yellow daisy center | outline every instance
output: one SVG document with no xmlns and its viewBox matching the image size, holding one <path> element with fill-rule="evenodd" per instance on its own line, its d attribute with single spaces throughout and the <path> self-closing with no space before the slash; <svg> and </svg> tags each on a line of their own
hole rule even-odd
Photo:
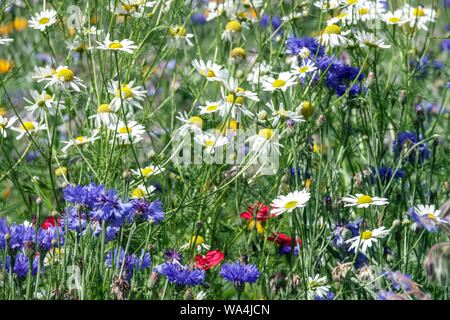
<svg viewBox="0 0 450 320">
<path fill-rule="evenodd" d="M 259 130 L 258 136 L 259 136 L 266 139 L 266 140 L 270 140 L 271 137 L 273 133 L 271 129 L 266 128 Z"/>
<path fill-rule="evenodd" d="M 283 87 L 286 83 L 286 81 L 280 79 L 276 79 L 278 80 L 275 80 L 272 84 L 273 87 L 278 88 Z"/>
<path fill-rule="evenodd" d="M 396 17 L 392 17 L 387 20 L 392 23 L 396 23 L 400 22 L 400 19 Z"/>
<path fill-rule="evenodd" d="M 186 29 L 180 26 L 178 26 L 178 27 L 170 29 L 170 33 L 172 37 L 179 36 L 186 36 L 187 34 L 187 33 Z"/>
<path fill-rule="evenodd" d="M 57 76 L 58 80 L 62 80 L 68 82 L 72 81 L 74 78 L 74 74 L 70 69 L 66 68 L 63 68 L 65 69 L 61 69 L 58 73 L 57 71 Z"/>
<path fill-rule="evenodd" d="M 215 141 L 209 140 L 205 142 L 205 146 L 208 147 L 212 147 L 214 145 Z"/>
<path fill-rule="evenodd" d="M 226 25 L 225 30 L 235 32 L 240 32 L 242 30 L 242 26 L 241 25 L 238 21 L 234 20 L 229 22 Z"/>
<path fill-rule="evenodd" d="M 49 23 L 50 19 L 46 17 L 41 18 L 38 22 L 39 24 L 43 25 Z"/>
<path fill-rule="evenodd" d="M 205 109 L 208 111 L 212 111 L 217 110 L 218 106 L 216 105 L 213 105 L 209 106 Z"/>
<path fill-rule="evenodd" d="M 80 137 L 76 137 L 76 139 L 79 143 L 83 143 L 85 139 L 85 136 L 78 136 Z"/>
<path fill-rule="evenodd" d="M 205 76 L 205 70 L 202 70 L 201 73 L 203 76 L 210 77 L 214 77 L 215 75 L 214 71 L 211 69 L 210 68 Z"/>
<path fill-rule="evenodd" d="M 110 104 L 102 104 L 98 107 L 97 112 L 98 113 L 111 113 L 113 112 L 109 105 Z"/>
<path fill-rule="evenodd" d="M 226 102 L 230 103 L 234 103 L 233 102 L 238 105 L 240 105 L 244 103 L 244 100 L 242 96 L 235 97 L 235 95 L 233 94 L 229 94 L 226 99 Z"/>
<path fill-rule="evenodd" d="M 423 10 L 419 8 L 417 8 L 413 10 L 413 15 L 416 16 L 425 16 L 425 14 Z"/>
<path fill-rule="evenodd" d="M 20 129 L 25 131 L 26 128 L 28 131 L 35 129 L 35 127 L 33 123 L 29 121 L 26 121 L 26 123 L 25 121 L 21 127 L 22 128 Z"/>
<path fill-rule="evenodd" d="M 372 231 L 368 230 L 369 231 L 364 231 L 362 234 L 361 238 L 366 240 L 371 238 L 372 236 Z"/>
<path fill-rule="evenodd" d="M 308 118 L 312 116 L 314 112 L 314 107 L 310 102 L 306 101 L 305 101 L 301 103 L 301 109 L 300 111 L 302 115 L 306 118 Z"/>
<path fill-rule="evenodd" d="M 360 204 L 365 204 L 372 203 L 373 201 L 373 200 L 370 196 L 366 195 L 364 195 L 362 196 L 357 199 L 357 203 Z"/>
<path fill-rule="evenodd" d="M 334 24 L 331 25 L 326 27 L 324 31 L 325 34 L 341 34 L 341 28 L 338 26 Z"/>
<path fill-rule="evenodd" d="M 121 95 L 121 92 L 124 93 L 124 99 L 127 99 L 133 96 L 133 94 L 131 90 L 127 85 L 123 85 L 120 91 L 118 90 L 117 89 L 116 95 L 119 99 Z"/>
<path fill-rule="evenodd" d="M 304 73 L 308 71 L 309 68 L 305 66 L 303 68 L 302 66 L 299 70 L 300 73 Z"/>
<path fill-rule="evenodd" d="M 142 172 L 143 176 L 148 176 L 149 174 L 154 172 L 155 171 L 151 168 L 145 168 L 141 170 L 143 171 Z"/>
<path fill-rule="evenodd" d="M 125 133 L 130 133 L 132 132 L 132 128 L 127 127 L 123 127 L 119 129 L 119 132 L 124 134 Z"/>
<path fill-rule="evenodd" d="M 45 101 L 51 99 L 52 97 L 51 95 L 47 94 L 46 94 L 45 98 L 44 98 L 41 100 L 37 101 L 37 103 L 35 103 L 39 106 L 37 107 L 43 107 L 45 105 Z M 42 94 L 41 97 L 42 99 Z"/>
<path fill-rule="evenodd" d="M 430 213 L 428 213 L 427 216 L 429 218 L 435 220 L 436 218 L 436 216 L 434 214 Z"/>
<path fill-rule="evenodd" d="M 201 129 L 203 128 L 203 121 L 200 117 L 196 116 L 191 117 L 188 121 L 190 121 L 188 122 L 196 126 Z"/>
<path fill-rule="evenodd" d="M 287 202 L 284 207 L 287 209 L 291 209 L 295 207 L 296 206 L 298 202 L 296 201 L 289 201 L 291 202 Z"/>
<path fill-rule="evenodd" d="M 144 191 L 140 189 L 134 189 L 132 193 L 132 198 L 137 198 L 141 199 L 145 194 L 145 191 Z"/>
<path fill-rule="evenodd" d="M 246 51 L 242 48 L 236 47 L 238 48 L 235 48 L 231 51 L 230 56 L 233 58 L 238 58 L 245 59 L 246 57 Z"/>
<path fill-rule="evenodd" d="M 359 10 L 359 14 L 361 15 L 368 14 L 369 13 L 369 9 L 367 8 L 363 8 Z"/>
<path fill-rule="evenodd" d="M 130 13 L 135 13 L 137 10 L 137 5 L 122 5 L 122 8 Z"/>
<path fill-rule="evenodd" d="M 198 246 L 203 244 L 204 243 L 204 239 L 200 236 L 193 236 L 191 239 L 190 243 L 195 245 Z"/>
<path fill-rule="evenodd" d="M 109 48 L 114 49 L 118 49 L 123 48 L 122 44 L 119 42 L 114 42 L 110 44 L 109 43 Z"/>
</svg>

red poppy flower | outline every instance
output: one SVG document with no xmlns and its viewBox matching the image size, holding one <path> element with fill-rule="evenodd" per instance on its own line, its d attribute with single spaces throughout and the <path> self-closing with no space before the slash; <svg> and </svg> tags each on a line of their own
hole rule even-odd
<svg viewBox="0 0 450 320">
<path fill-rule="evenodd" d="M 46 218 L 41 226 L 42 229 L 47 229 L 51 226 L 55 227 L 55 220 L 53 216 L 49 216 L 51 217 Z M 58 226 L 62 226 L 61 225 L 60 221 L 63 219 L 60 216 L 57 221 L 58 221 Z"/>
<path fill-rule="evenodd" d="M 195 256 L 196 265 L 204 270 L 206 270 L 217 265 L 223 260 L 224 256 L 220 251 L 216 250 L 212 250 L 208 252 L 207 252 L 204 258 L 200 255 Z"/>
<path fill-rule="evenodd" d="M 270 241 L 275 242 L 282 247 L 291 246 L 292 242 L 292 237 L 287 237 L 287 235 L 283 233 L 272 233 L 272 236 L 269 236 L 267 239 Z M 301 240 L 302 239 L 298 238 L 295 240 L 297 241 L 300 246 L 301 244 Z"/>
<path fill-rule="evenodd" d="M 265 205 L 261 203 L 256 203 L 248 207 L 249 211 L 243 212 L 241 213 L 240 217 L 250 220 L 250 219 L 254 219 L 254 214 L 255 209 L 258 210 L 256 214 L 256 220 L 259 221 L 266 221 L 268 218 L 268 214 L 270 209 L 269 206 Z M 271 218 L 275 216 L 276 215 L 272 214 Z"/>
</svg>

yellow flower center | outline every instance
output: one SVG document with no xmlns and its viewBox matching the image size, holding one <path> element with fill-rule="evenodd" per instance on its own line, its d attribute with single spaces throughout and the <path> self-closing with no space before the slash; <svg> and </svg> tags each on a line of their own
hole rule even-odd
<svg viewBox="0 0 450 320">
<path fill-rule="evenodd" d="M 191 245 L 193 244 L 197 246 L 202 245 L 204 243 L 204 239 L 200 236 L 193 236 L 190 241 Z"/>
<path fill-rule="evenodd" d="M 132 90 L 127 87 L 127 84 L 123 85 L 120 91 L 118 90 L 117 89 L 116 96 L 120 98 L 121 94 L 121 91 L 124 95 L 124 99 L 127 99 L 133 96 Z"/>
<path fill-rule="evenodd" d="M 361 238 L 366 240 L 371 238 L 372 236 L 372 231 L 368 230 L 369 231 L 364 231 L 362 234 Z"/>
<path fill-rule="evenodd" d="M 331 25 L 326 27 L 324 31 L 325 34 L 341 34 L 341 28 L 338 26 L 334 24 Z"/>
<path fill-rule="evenodd" d="M 187 33 L 186 29 L 180 26 L 170 29 L 170 33 L 172 37 L 179 36 L 186 36 L 187 34 Z"/>
<path fill-rule="evenodd" d="M 425 14 L 423 10 L 419 8 L 417 8 L 413 10 L 413 15 L 416 16 L 425 16 Z"/>
<path fill-rule="evenodd" d="M 300 73 L 304 73 L 308 71 L 309 68 L 305 66 L 303 68 L 302 66 L 299 70 Z"/>
<path fill-rule="evenodd" d="M 141 170 L 143 175 L 144 176 L 148 176 L 149 174 L 154 172 L 155 171 L 151 168 L 145 168 Z"/>
<path fill-rule="evenodd" d="M 365 204 L 372 203 L 373 201 L 373 200 L 370 196 L 366 195 L 364 195 L 362 196 L 357 199 L 357 203 L 360 204 Z"/>
<path fill-rule="evenodd" d="M 113 112 L 109 105 L 110 104 L 102 104 L 98 107 L 97 112 L 98 113 L 111 113 Z"/>
<path fill-rule="evenodd" d="M 348 4 L 350 5 L 354 4 L 358 2 L 358 0 L 347 0 Z"/>
<path fill-rule="evenodd" d="M 271 139 L 273 133 L 271 129 L 266 128 L 259 130 L 258 136 L 259 136 L 266 139 L 266 140 L 270 140 L 270 137 Z"/>
<path fill-rule="evenodd" d="M 79 143 L 83 143 L 85 139 L 85 136 L 78 136 L 80 137 L 76 137 L 76 139 Z"/>
<path fill-rule="evenodd" d="M 70 69 L 66 68 L 62 69 L 57 73 L 57 76 L 58 80 L 62 80 L 68 82 L 72 81 L 74 78 L 74 74 Z"/>
<path fill-rule="evenodd" d="M 300 111 L 302 115 L 306 118 L 308 118 L 312 116 L 314 112 L 314 107 L 310 102 L 306 101 L 305 101 L 301 103 L 301 109 Z"/>
<path fill-rule="evenodd" d="M 213 105 L 209 106 L 205 109 L 208 111 L 213 111 L 217 109 L 219 107 L 216 105 Z"/>
<path fill-rule="evenodd" d="M 205 76 L 205 70 L 202 70 L 201 73 L 203 76 L 210 77 L 214 77 L 215 75 L 214 71 L 211 69 L 210 68 Z"/>
<path fill-rule="evenodd" d="M 242 96 L 235 97 L 235 95 L 233 94 L 229 94 L 226 99 L 226 102 L 230 103 L 234 103 L 233 102 L 237 105 L 242 105 L 244 102 L 244 100 Z"/>
<path fill-rule="evenodd" d="M 272 84 L 273 87 L 278 88 L 283 87 L 286 83 L 286 81 L 280 79 L 276 79 L 278 80 L 275 80 Z"/>
<path fill-rule="evenodd" d="M 122 44 L 119 42 L 114 42 L 110 44 L 109 43 L 109 48 L 114 49 L 118 49 L 123 48 Z"/>
<path fill-rule="evenodd" d="M 235 48 L 231 51 L 230 56 L 233 58 L 238 58 L 245 59 L 246 57 L 246 51 L 242 48 L 236 47 L 238 48 Z"/>
<path fill-rule="evenodd" d="M 42 18 L 37 22 L 42 25 L 49 23 L 50 19 L 46 17 Z"/>
<path fill-rule="evenodd" d="M 436 216 L 434 214 L 430 213 L 428 213 L 427 216 L 429 218 L 435 220 L 436 218 Z"/>
<path fill-rule="evenodd" d="M 29 121 L 25 121 L 21 127 L 22 128 L 20 129 L 25 131 L 25 129 L 29 131 L 35 129 L 35 127 L 33 123 Z"/>
<path fill-rule="evenodd" d="M 400 22 L 400 19 L 396 17 L 392 17 L 387 20 L 392 23 L 396 23 Z"/>
<path fill-rule="evenodd" d="M 338 14 L 337 18 L 342 18 L 348 15 L 346 14 L 348 13 L 343 13 L 339 15 Z"/>
<path fill-rule="evenodd" d="M 63 176 L 61 175 L 67 176 L 68 169 L 66 168 L 68 167 L 60 167 L 62 168 L 57 168 L 55 171 L 55 176 Z"/>
<path fill-rule="evenodd" d="M 45 101 L 51 99 L 52 97 L 51 95 L 47 94 L 46 95 L 44 99 L 43 97 L 43 99 L 36 102 L 37 106 L 40 107 L 44 107 L 45 105 Z M 42 94 L 41 97 L 42 99 Z"/>
<path fill-rule="evenodd" d="M 122 5 L 122 8 L 127 11 L 129 12 L 127 13 L 135 13 L 137 11 L 137 7 L 139 6 L 135 5 Z"/>
<path fill-rule="evenodd" d="M 214 145 L 215 141 L 209 140 L 205 142 L 205 146 L 208 147 L 212 147 Z"/>
<path fill-rule="evenodd" d="M 137 198 L 141 199 L 145 194 L 145 191 L 137 188 L 138 189 L 134 189 L 132 193 L 132 198 Z"/>
<path fill-rule="evenodd" d="M 196 126 L 201 129 L 203 128 L 203 121 L 200 117 L 196 116 L 191 117 L 188 121 L 190 121 L 188 122 Z"/>
<path fill-rule="evenodd" d="M 291 202 L 287 202 L 284 207 L 287 209 L 289 209 L 294 208 L 297 204 L 299 202 L 295 201 L 289 201 Z"/>
<path fill-rule="evenodd" d="M 127 127 L 123 127 L 119 129 L 119 132 L 124 134 L 125 133 L 130 133 L 132 132 L 132 128 Z"/>
<path fill-rule="evenodd" d="M 13 64 L 14 66 L 14 62 L 13 61 L 12 65 L 6 60 L 0 59 L 0 73 L 5 73 L 9 72 L 12 67 Z"/>
<path fill-rule="evenodd" d="M 225 30 L 235 32 L 240 32 L 242 30 L 242 26 L 241 25 L 238 21 L 234 20 L 229 22 L 226 25 Z"/>
<path fill-rule="evenodd" d="M 368 14 L 369 13 L 369 9 L 367 8 L 363 8 L 359 10 L 359 14 L 362 15 Z"/>
</svg>

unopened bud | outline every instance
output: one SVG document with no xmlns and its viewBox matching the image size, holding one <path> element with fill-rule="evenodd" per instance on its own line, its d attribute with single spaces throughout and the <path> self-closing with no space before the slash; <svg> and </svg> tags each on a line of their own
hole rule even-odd
<svg viewBox="0 0 450 320">
<path fill-rule="evenodd" d="M 39 177 L 35 176 L 32 176 L 31 181 L 33 183 L 37 183 L 39 181 Z"/>
<path fill-rule="evenodd" d="M 184 294 L 183 299 L 186 300 L 193 300 L 194 298 L 194 296 L 191 290 L 188 289 Z"/>
<path fill-rule="evenodd" d="M 322 114 L 318 117 L 317 122 L 318 127 L 322 127 L 326 122 L 326 119 L 324 115 Z"/>
<path fill-rule="evenodd" d="M 32 241 L 25 241 L 24 244 L 24 252 L 27 257 L 30 258 L 35 255 L 35 243 Z"/>
<path fill-rule="evenodd" d="M 258 116 L 257 114 L 259 120 L 266 120 L 267 118 L 267 112 L 265 110 L 261 110 L 258 114 Z"/>
<path fill-rule="evenodd" d="M 197 229 L 201 229 L 203 225 L 203 222 L 200 220 L 196 222 L 196 227 Z"/>
<path fill-rule="evenodd" d="M 122 177 L 123 175 L 123 179 L 126 179 L 130 177 L 130 172 L 126 170 L 124 171 Z"/>
<path fill-rule="evenodd" d="M 40 197 L 39 196 L 36 200 L 36 204 L 39 205 L 42 203 L 42 198 Z"/>
<path fill-rule="evenodd" d="M 60 215 L 59 214 L 56 210 L 53 210 L 51 214 L 52 214 L 52 217 L 56 218 Z"/>
<path fill-rule="evenodd" d="M 392 223 L 392 229 L 399 227 L 402 223 L 400 220 L 401 219 L 395 219 Z"/>
<path fill-rule="evenodd" d="M 342 237 L 347 240 L 348 239 L 352 238 L 352 233 L 349 229 L 345 229 L 342 233 Z"/>
<path fill-rule="evenodd" d="M 159 274 L 153 271 L 149 278 L 148 285 L 148 287 L 152 289 L 157 287 L 159 283 Z"/>
<path fill-rule="evenodd" d="M 369 72 L 368 77 L 367 75 L 366 86 L 368 88 L 372 85 L 375 80 L 375 77 L 374 72 Z"/>
<path fill-rule="evenodd" d="M 156 152 L 154 150 L 150 150 L 147 154 L 147 158 L 149 159 L 153 159 L 156 155 Z"/>
<path fill-rule="evenodd" d="M 52 246 L 55 247 L 57 243 L 57 239 L 53 238 L 51 242 Z"/>
<path fill-rule="evenodd" d="M 399 103 L 403 105 L 404 104 L 406 103 L 407 99 L 406 92 L 405 90 L 401 90 L 400 92 L 399 99 Z"/>
<path fill-rule="evenodd" d="M 4 236 L 5 241 L 8 242 L 10 240 L 11 236 L 9 233 L 6 233 Z"/>
<path fill-rule="evenodd" d="M 428 277 L 430 282 L 434 282 L 436 279 L 436 275 L 434 271 L 435 265 L 434 267 L 434 263 L 432 259 L 427 258 L 424 262 L 424 269 L 427 276 Z"/>
<path fill-rule="evenodd" d="M 238 48 L 240 47 L 233 49 L 230 54 L 231 58 L 245 59 L 246 57 L 246 51 L 242 48 Z"/>
<path fill-rule="evenodd" d="M 307 47 L 303 47 L 300 51 L 299 55 L 302 59 L 306 59 L 310 57 L 311 52 Z"/>
</svg>

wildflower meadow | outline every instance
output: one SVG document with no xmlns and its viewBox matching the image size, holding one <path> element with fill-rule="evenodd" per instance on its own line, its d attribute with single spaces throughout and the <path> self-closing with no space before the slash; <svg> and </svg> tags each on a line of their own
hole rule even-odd
<svg viewBox="0 0 450 320">
<path fill-rule="evenodd" d="M 0 0 L 0 300 L 449 300 L 450 223 L 449 97 L 450 1 L 446 0 L 64 0 Z"/>
</svg>

